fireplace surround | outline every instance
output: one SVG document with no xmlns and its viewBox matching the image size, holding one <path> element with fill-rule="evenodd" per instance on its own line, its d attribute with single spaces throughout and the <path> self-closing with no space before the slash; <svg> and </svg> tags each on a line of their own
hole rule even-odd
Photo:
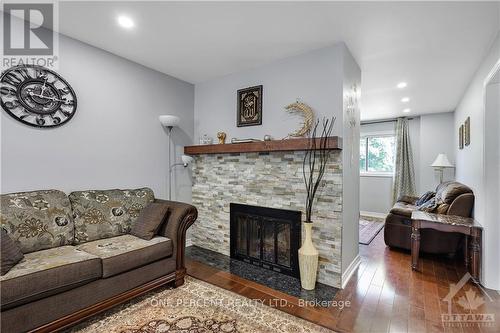
<svg viewBox="0 0 500 333">
<path fill-rule="evenodd" d="M 306 194 L 303 180 L 302 165 L 305 152 L 301 150 L 293 151 L 247 152 L 234 153 L 218 152 L 200 152 L 194 153 L 192 199 L 199 212 L 198 221 L 188 231 L 188 238 L 191 244 L 230 256 L 230 204 L 235 203 L 291 210 L 304 212 Z M 342 150 L 333 150 L 313 213 L 313 241 L 319 252 L 318 282 L 335 287 L 341 287 L 342 239 L 343 190 L 342 165 Z M 228 145 L 220 145 L 221 149 Z M 301 237 L 305 236 L 302 230 Z"/>
<path fill-rule="evenodd" d="M 298 251 L 301 238 L 301 212 L 297 211 L 264 207 L 233 203 L 230 203 L 230 257 L 239 260 L 295 277 L 299 277 L 298 260 Z"/>
</svg>

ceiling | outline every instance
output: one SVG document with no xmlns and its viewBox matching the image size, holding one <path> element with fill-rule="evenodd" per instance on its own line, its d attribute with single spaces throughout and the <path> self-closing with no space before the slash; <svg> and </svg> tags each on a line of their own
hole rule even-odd
<svg viewBox="0 0 500 333">
<path fill-rule="evenodd" d="M 196 83 L 261 65 L 279 59 L 344 41 L 362 69 L 362 120 L 390 118 L 403 115 L 403 108 L 411 108 L 410 115 L 453 111 L 494 38 L 500 27 L 499 18 L 500 2 L 318 2 L 312 3 L 298 2 L 99 2 L 60 2 L 59 9 L 60 16 L 59 29 L 62 33 L 159 71 L 192 83 Z M 126 15 L 133 19 L 136 27 L 127 30 L 119 26 L 116 21 L 118 15 Z M 409 83 L 405 89 L 396 89 L 396 84 L 402 81 Z M 401 97 L 410 97 L 409 103 L 401 103 Z"/>
</svg>

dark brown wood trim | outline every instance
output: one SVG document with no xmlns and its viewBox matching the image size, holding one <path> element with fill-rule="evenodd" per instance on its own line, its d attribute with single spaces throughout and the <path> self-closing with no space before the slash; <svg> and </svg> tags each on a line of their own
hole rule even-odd
<svg viewBox="0 0 500 333">
<path fill-rule="evenodd" d="M 178 227 L 177 234 L 177 239 L 176 262 L 176 269 L 179 274 L 185 274 L 185 255 L 186 233 L 188 228 L 196 221 L 198 214 L 196 209 L 193 209 L 190 213 L 186 215 L 180 223 Z M 183 273 L 178 271 L 183 271 Z"/>
<path fill-rule="evenodd" d="M 254 142 L 250 143 L 226 144 L 199 145 L 185 146 L 184 153 L 188 155 L 213 154 L 222 153 L 233 153 L 256 152 L 288 151 L 306 150 L 309 146 L 309 138 L 297 138 L 295 139 L 276 140 L 268 141 Z M 328 149 L 335 150 L 342 150 L 342 138 L 337 136 L 329 137 L 327 145 Z M 317 139 L 317 144 L 319 147 L 319 139 Z"/>
<path fill-rule="evenodd" d="M 148 292 L 171 282 L 176 281 L 176 271 L 165 276 L 158 278 L 147 283 L 98 303 L 61 318 L 30 331 L 39 333 L 46 332 L 52 332 L 61 330 L 84 320 L 94 315 L 102 312 L 136 297 L 144 294 Z"/>
</svg>

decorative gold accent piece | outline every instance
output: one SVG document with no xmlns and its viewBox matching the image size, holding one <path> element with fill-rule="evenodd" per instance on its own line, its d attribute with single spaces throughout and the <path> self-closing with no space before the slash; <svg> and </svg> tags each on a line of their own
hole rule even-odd
<svg viewBox="0 0 500 333">
<path fill-rule="evenodd" d="M 217 135 L 218 141 L 219 139 L 219 144 L 225 144 L 226 137 L 226 133 L 224 132 L 218 132 Z"/>
<path fill-rule="evenodd" d="M 291 114 L 295 114 L 303 116 L 303 126 L 299 129 L 289 134 L 288 137 L 304 137 L 308 135 L 311 130 L 313 124 L 314 118 L 314 113 L 312 109 L 306 104 L 299 101 L 295 101 L 297 102 L 290 104 L 285 107 L 286 111 Z"/>
<path fill-rule="evenodd" d="M 467 118 L 464 125 L 464 142 L 465 146 L 469 146 L 470 144 L 470 138 L 471 140 L 470 133 L 470 117 L 467 117 Z"/>
</svg>

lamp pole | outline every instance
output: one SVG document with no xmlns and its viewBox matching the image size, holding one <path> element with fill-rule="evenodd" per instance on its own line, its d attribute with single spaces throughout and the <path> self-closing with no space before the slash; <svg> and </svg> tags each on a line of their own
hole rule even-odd
<svg viewBox="0 0 500 333">
<path fill-rule="evenodd" d="M 171 182 L 172 178 L 171 171 L 171 134 L 173 127 L 174 126 L 169 126 L 167 127 L 168 131 L 168 160 L 169 170 L 168 189 L 168 198 L 170 202 L 171 200 Z"/>
</svg>

